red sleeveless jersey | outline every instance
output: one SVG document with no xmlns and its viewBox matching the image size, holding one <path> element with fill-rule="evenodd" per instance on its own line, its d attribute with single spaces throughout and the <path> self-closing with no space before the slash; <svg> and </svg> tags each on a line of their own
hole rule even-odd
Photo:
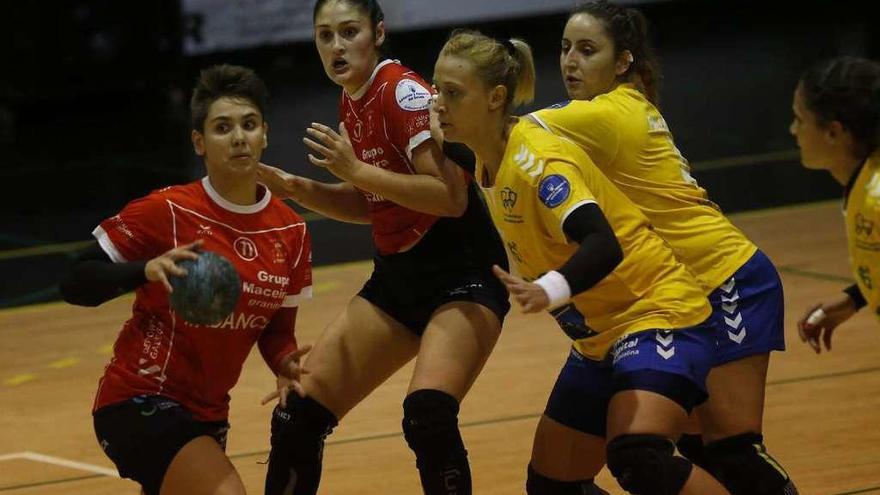
<svg viewBox="0 0 880 495">
<path fill-rule="evenodd" d="M 429 106 L 431 101 L 431 91 L 428 84 L 417 74 L 396 61 L 386 60 L 379 64 L 368 82 L 352 96 L 343 92 L 340 104 L 340 119 L 345 125 L 357 157 L 365 163 L 398 173 L 417 174 L 411 162 L 413 150 L 430 138 Z M 391 254 L 413 244 L 425 234 L 438 217 L 414 211 L 387 200 L 382 196 L 361 190 L 369 204 L 374 243 L 381 254 Z"/>
<path fill-rule="evenodd" d="M 137 289 L 131 318 L 125 323 L 115 343 L 113 356 L 100 382 L 94 409 L 140 395 L 160 394 L 178 401 L 202 421 L 226 420 L 228 413 L 229 392 L 238 379 L 244 362 L 255 343 L 259 342 L 264 356 L 271 366 L 295 348 L 292 328 L 282 329 L 290 335 L 273 335 L 264 330 L 278 310 L 295 307 L 300 299 L 311 296 L 311 252 L 310 239 L 303 219 L 264 189 L 263 198 L 255 205 L 243 206 L 228 202 L 215 191 L 207 177 L 200 181 L 159 190 L 130 203 L 117 215 L 102 222 L 93 233 L 102 248 L 114 262 L 149 260 L 173 248 L 200 239 L 204 240 L 203 248 L 223 255 L 234 265 L 241 279 L 241 296 L 233 313 L 221 323 L 208 327 L 188 323 L 170 309 L 167 293 L 160 282 L 148 282 Z"/>
</svg>

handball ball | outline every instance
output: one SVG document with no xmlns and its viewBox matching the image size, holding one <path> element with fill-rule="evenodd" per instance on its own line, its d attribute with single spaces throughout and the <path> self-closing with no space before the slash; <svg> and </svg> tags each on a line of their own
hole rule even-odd
<svg viewBox="0 0 880 495">
<path fill-rule="evenodd" d="M 234 309 L 239 299 L 241 288 L 240 278 L 234 266 L 225 257 L 210 251 L 200 251 L 198 260 L 184 260 L 178 263 L 178 266 L 187 270 L 187 275 L 180 277 L 171 277 L 170 282 L 174 290 L 169 296 L 171 308 L 185 320 L 191 323 L 201 325 L 212 325 L 222 322 Z"/>
</svg>

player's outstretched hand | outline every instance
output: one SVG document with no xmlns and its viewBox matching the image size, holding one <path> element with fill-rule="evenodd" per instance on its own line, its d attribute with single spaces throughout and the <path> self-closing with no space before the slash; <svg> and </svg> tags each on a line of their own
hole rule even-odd
<svg viewBox="0 0 880 495">
<path fill-rule="evenodd" d="M 176 263 L 183 260 L 196 260 L 199 256 L 197 251 L 201 248 L 203 241 L 198 239 L 197 241 L 172 249 L 159 256 L 148 261 L 145 266 L 144 270 L 147 280 L 151 282 L 161 282 L 169 294 L 174 291 L 169 280 L 169 276 L 184 276 L 188 273 L 184 268 L 178 267 Z"/>
<path fill-rule="evenodd" d="M 542 287 L 534 283 L 527 282 L 520 278 L 510 274 L 497 265 L 493 265 L 493 272 L 500 281 L 504 284 L 508 291 L 522 308 L 523 312 L 528 313 L 535 313 L 547 309 L 550 303 L 549 298 Z"/>
<path fill-rule="evenodd" d="M 817 354 L 821 352 L 820 337 L 828 351 L 830 351 L 832 336 L 836 328 L 855 314 L 857 310 L 853 301 L 848 294 L 842 292 L 833 298 L 811 306 L 799 319 L 797 325 L 801 340 L 809 344 Z"/>
<path fill-rule="evenodd" d="M 279 403 L 282 407 L 286 407 L 288 394 L 292 390 L 301 397 L 305 397 L 305 392 L 300 381 L 301 375 L 308 374 L 308 371 L 300 365 L 300 358 L 311 350 L 312 345 L 306 345 L 289 354 L 284 358 L 279 366 L 279 372 L 276 378 L 277 386 L 276 390 L 268 394 L 261 400 L 262 406 L 278 397 Z"/>
<path fill-rule="evenodd" d="M 321 158 L 310 153 L 307 158 L 314 165 L 325 168 L 339 178 L 343 180 L 350 181 L 353 173 L 363 164 L 356 156 L 344 124 L 340 123 L 338 133 L 330 127 L 319 123 L 312 123 L 310 127 L 306 129 L 308 136 L 303 138 L 304 144 L 315 153 L 324 158 Z"/>
<path fill-rule="evenodd" d="M 257 175 L 258 181 L 266 186 L 274 196 L 280 199 L 297 199 L 297 194 L 300 178 L 279 168 L 260 163 L 257 168 Z"/>
</svg>

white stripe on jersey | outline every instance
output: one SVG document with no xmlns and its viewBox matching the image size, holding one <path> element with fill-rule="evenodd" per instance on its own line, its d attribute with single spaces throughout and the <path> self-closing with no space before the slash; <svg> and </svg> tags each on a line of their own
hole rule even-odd
<svg viewBox="0 0 880 495">
<path fill-rule="evenodd" d="M 406 153 L 410 161 L 412 160 L 412 154 L 413 150 L 426 141 L 432 138 L 430 130 L 425 130 L 410 138 L 409 143 L 406 149 Z"/>
<path fill-rule="evenodd" d="M 93 230 L 92 234 L 96 239 L 103 250 L 110 258 L 115 263 L 124 263 L 128 261 L 119 251 L 113 243 L 106 231 L 101 226 L 98 226 Z"/>
<path fill-rule="evenodd" d="M 207 221 L 209 221 L 227 228 L 237 233 L 244 234 L 257 234 L 287 230 L 296 227 L 305 227 L 305 222 L 302 222 L 291 224 L 281 227 L 252 231 L 243 231 L 224 223 L 206 216 L 177 204 L 170 200 L 166 200 L 172 208 L 177 208 L 181 210 L 194 215 Z"/>
</svg>

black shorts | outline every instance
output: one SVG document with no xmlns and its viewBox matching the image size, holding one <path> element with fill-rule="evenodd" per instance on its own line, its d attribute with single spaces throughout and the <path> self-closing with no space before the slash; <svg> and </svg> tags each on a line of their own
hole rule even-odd
<svg viewBox="0 0 880 495">
<path fill-rule="evenodd" d="M 180 404 L 166 397 L 154 395 L 137 397 L 100 408 L 93 414 L 94 426 L 99 445 L 116 466 L 120 476 L 139 482 L 147 495 L 159 495 L 164 476 L 174 457 L 188 443 L 195 438 L 206 435 L 214 438 L 225 451 L 229 423 L 225 421 L 215 422 L 204 422 L 195 420 L 190 412 Z"/>
<path fill-rule="evenodd" d="M 478 198 L 472 197 L 466 214 L 459 218 L 440 218 L 425 236 L 409 251 L 388 255 L 375 255 L 374 260 L 374 272 L 358 294 L 418 335 L 423 333 L 433 313 L 442 305 L 457 301 L 477 303 L 493 311 L 502 323 L 510 307 L 507 290 L 491 271 L 491 265 L 496 264 L 507 270 L 507 257 L 496 230 L 489 221 Z"/>
<path fill-rule="evenodd" d="M 430 272 L 426 270 L 406 274 L 406 282 L 376 270 L 365 284 L 358 294 L 419 336 L 424 332 L 434 312 L 441 306 L 451 302 L 460 301 L 477 303 L 493 311 L 502 324 L 510 306 L 506 290 L 489 270 L 464 270 L 457 272 Z"/>
</svg>

